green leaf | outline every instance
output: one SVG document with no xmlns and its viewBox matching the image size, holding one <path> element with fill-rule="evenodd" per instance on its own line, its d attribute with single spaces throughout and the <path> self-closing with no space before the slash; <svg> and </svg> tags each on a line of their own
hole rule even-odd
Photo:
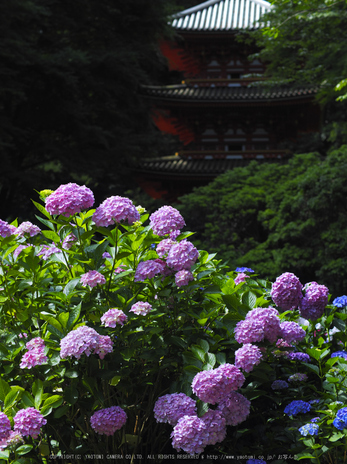
<svg viewBox="0 0 347 464">
<path fill-rule="evenodd" d="M 35 407 L 35 402 L 33 397 L 29 392 L 25 391 L 24 391 L 21 397 L 21 402 L 27 407 Z"/>
<path fill-rule="evenodd" d="M 206 340 L 200 339 L 199 338 L 198 343 L 204 351 L 206 354 L 209 350 L 209 344 Z"/>
<path fill-rule="evenodd" d="M 16 449 L 16 453 L 19 457 L 20 456 L 24 455 L 28 453 L 33 449 L 33 445 L 22 445 L 17 448 Z"/>
<path fill-rule="evenodd" d="M 199 360 L 203 362 L 204 362 L 205 358 L 205 354 L 204 350 L 203 350 L 199 347 L 197 345 L 193 345 L 192 347 L 191 345 L 191 349 L 195 357 Z"/>
<path fill-rule="evenodd" d="M 4 402 L 4 409 L 5 411 L 12 407 L 20 398 L 22 393 L 25 390 L 21 387 L 17 386 L 11 386 L 11 390 L 10 391 L 6 396 Z"/>
<path fill-rule="evenodd" d="M 47 210 L 46 211 L 45 207 L 38 203 L 32 200 L 33 203 L 38 210 L 49 219 L 51 219 L 51 217 Z"/>
<path fill-rule="evenodd" d="M 73 291 L 77 285 L 80 281 L 80 277 L 72 279 L 68 282 L 63 290 L 63 292 L 66 296 L 70 296 L 73 292 Z"/>
<path fill-rule="evenodd" d="M 37 379 L 33 384 L 32 388 L 32 392 L 34 396 L 34 398 L 35 408 L 37 409 L 40 407 L 42 399 L 43 391 L 43 382 L 39 379 Z"/>
<path fill-rule="evenodd" d="M 317 374 L 319 377 L 319 370 L 318 366 L 308 363 L 302 363 L 306 366 L 311 370 Z"/>
<path fill-rule="evenodd" d="M 55 232 L 51 230 L 50 231 L 46 230 L 43 230 L 42 233 L 44 236 L 50 240 L 51 240 L 55 243 L 60 243 L 61 240 L 60 239 L 59 235 Z"/>
<path fill-rule="evenodd" d="M 3 403 L 5 400 L 5 398 L 10 391 L 11 389 L 9 385 L 6 381 L 1 378 L 0 379 L 0 399 Z"/>
<path fill-rule="evenodd" d="M 109 382 L 110 385 L 112 386 L 116 386 L 119 382 L 121 380 L 121 376 L 114 376 Z"/>
<path fill-rule="evenodd" d="M 81 301 L 78 305 L 73 308 L 72 309 L 69 314 L 69 317 L 67 323 L 67 330 L 70 331 L 76 323 L 77 322 L 80 315 L 82 303 Z"/>
</svg>

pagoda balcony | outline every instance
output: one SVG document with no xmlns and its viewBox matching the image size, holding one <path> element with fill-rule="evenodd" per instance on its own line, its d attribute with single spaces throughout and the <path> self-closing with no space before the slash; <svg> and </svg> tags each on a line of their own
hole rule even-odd
<svg viewBox="0 0 347 464">
<path fill-rule="evenodd" d="M 187 151 L 189 150 L 180 151 L 175 155 L 185 159 L 206 159 L 204 160 L 220 159 L 233 160 L 242 159 L 247 160 L 258 159 L 284 159 L 288 158 L 291 154 L 290 150 L 279 149 L 274 150 L 235 150 L 229 151 L 207 150 L 195 150 Z"/>
</svg>

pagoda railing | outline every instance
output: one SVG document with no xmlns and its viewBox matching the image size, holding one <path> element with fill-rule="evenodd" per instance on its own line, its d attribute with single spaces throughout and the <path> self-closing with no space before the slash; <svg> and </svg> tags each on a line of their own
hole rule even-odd
<svg viewBox="0 0 347 464">
<path fill-rule="evenodd" d="M 239 150 L 228 151 L 206 150 L 179 151 L 177 155 L 183 158 L 192 159 L 284 159 L 290 156 L 291 152 L 289 150 L 280 149 L 276 150 Z"/>
<path fill-rule="evenodd" d="M 235 86 L 246 86 L 252 83 L 266 80 L 266 78 L 260 76 L 258 77 L 232 78 L 233 79 L 219 78 L 189 78 L 182 81 L 182 84 L 193 85 L 205 86 L 209 86 L 213 84 L 217 86 L 228 86 L 226 85 Z"/>
</svg>

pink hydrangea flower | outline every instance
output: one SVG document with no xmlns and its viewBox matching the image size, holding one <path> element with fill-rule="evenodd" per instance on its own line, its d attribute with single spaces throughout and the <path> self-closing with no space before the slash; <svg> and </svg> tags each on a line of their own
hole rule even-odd
<svg viewBox="0 0 347 464">
<path fill-rule="evenodd" d="M 191 266 L 195 263 L 199 256 L 199 253 L 195 246 L 190 242 L 186 240 L 182 240 L 182 241 L 175 244 L 171 247 L 166 261 L 168 266 L 172 268 L 177 271 L 180 271 L 184 269 L 190 270 Z"/>
<path fill-rule="evenodd" d="M 226 435 L 226 420 L 220 411 L 216 410 L 209 410 L 201 417 L 206 426 L 203 439 L 204 446 L 210 445 L 214 445 L 221 442 L 225 439 Z"/>
<path fill-rule="evenodd" d="M 140 219 L 140 215 L 133 203 L 130 199 L 119 196 L 113 196 L 106 199 L 96 210 L 92 217 L 93 220 L 98 227 L 106 227 L 113 224 L 122 222 L 123 221 L 127 221 L 130 225 L 139 220 Z"/>
<path fill-rule="evenodd" d="M 26 347 L 28 350 L 23 356 L 20 364 L 20 368 L 26 368 L 30 369 L 37 365 L 41 365 L 47 363 L 48 359 L 45 353 L 45 345 L 44 340 L 39 337 L 37 337 L 26 343 Z"/>
<path fill-rule="evenodd" d="M 284 310 L 290 310 L 298 307 L 302 298 L 302 285 L 297 277 L 292 273 L 287 272 L 279 276 L 273 284 L 271 292 L 271 296 L 275 304 L 279 307 Z"/>
<path fill-rule="evenodd" d="M 82 354 L 88 356 L 93 353 L 98 354 L 102 360 L 106 353 L 112 352 L 112 342 L 109 336 L 101 336 L 92 328 L 85 326 L 81 326 L 70 332 L 60 341 L 61 351 L 60 356 L 61 358 L 74 357 L 79 360 Z"/>
<path fill-rule="evenodd" d="M 54 245 L 43 245 L 41 249 L 37 254 L 37 256 L 39 256 L 44 260 L 48 260 L 53 254 L 57 253 L 61 253 L 62 251 Z"/>
<path fill-rule="evenodd" d="M 123 311 L 115 308 L 112 308 L 107 311 L 101 318 L 101 323 L 107 327 L 115 328 L 117 324 L 123 326 L 126 321 L 127 321 L 127 317 Z"/>
<path fill-rule="evenodd" d="M 234 280 L 235 284 L 237 285 L 242 282 L 245 282 L 245 279 L 250 277 L 245 273 L 241 272 L 240 272 Z"/>
<path fill-rule="evenodd" d="M 158 253 L 159 258 L 166 258 L 172 246 L 177 243 L 177 242 L 171 239 L 172 238 L 166 238 L 168 239 L 161 240 L 156 249 L 157 255 Z"/>
<path fill-rule="evenodd" d="M 14 431 L 19 433 L 23 436 L 29 436 L 36 439 L 41 432 L 41 427 L 47 423 L 46 419 L 42 415 L 42 414 L 33 407 L 28 408 L 19 410 L 14 417 Z"/>
<path fill-rule="evenodd" d="M 0 236 L 4 238 L 12 235 L 15 234 L 16 229 L 17 228 L 11 225 L 7 222 L 0 219 Z"/>
<path fill-rule="evenodd" d="M 25 236 L 23 235 L 27 234 L 31 237 L 32 237 L 40 233 L 41 231 L 41 229 L 37 226 L 28 221 L 21 223 L 17 228 L 15 233 L 20 237 Z"/>
<path fill-rule="evenodd" d="M 62 246 L 62 248 L 65 250 L 69 250 L 77 241 L 77 237 L 73 234 L 71 233 L 67 235 L 63 241 Z"/>
<path fill-rule="evenodd" d="M 252 371 L 254 367 L 260 363 L 262 359 L 262 354 L 260 350 L 257 346 L 247 343 L 235 352 L 235 366 L 243 370 L 248 373 Z"/>
<path fill-rule="evenodd" d="M 192 389 L 201 401 L 212 404 L 218 403 L 232 392 L 236 390 L 242 386 L 245 380 L 244 376 L 236 366 L 226 363 L 213 370 L 202 371 L 196 374 L 192 382 Z"/>
<path fill-rule="evenodd" d="M 178 271 L 175 275 L 175 282 L 178 287 L 185 286 L 191 281 L 194 280 L 194 277 L 190 270 L 182 269 L 184 270 Z"/>
<path fill-rule="evenodd" d="M 204 443 L 205 433 L 207 426 L 203 420 L 195 415 L 186 415 L 181 418 L 175 426 L 171 435 L 173 448 L 179 451 L 181 449 L 186 452 L 190 454 L 199 454 L 203 452 L 205 445 Z"/>
<path fill-rule="evenodd" d="M 152 306 L 149 303 L 140 301 L 132 305 L 130 312 L 134 312 L 137 315 L 141 315 L 145 316 L 146 315 L 152 310 Z"/>
<path fill-rule="evenodd" d="M 152 228 L 154 234 L 160 236 L 164 236 L 173 232 L 178 231 L 185 226 L 185 222 L 178 210 L 170 206 L 164 206 L 160 208 L 150 216 L 150 224 Z"/>
<path fill-rule="evenodd" d="M 92 270 L 82 275 L 80 279 L 82 286 L 86 287 L 87 285 L 90 287 L 94 287 L 100 284 L 102 285 L 106 283 L 106 279 L 105 278 L 102 274 L 97 271 L 93 270 Z"/>
<path fill-rule="evenodd" d="M 11 425 L 10 421 L 7 416 L 7 415 L 2 412 L 0 412 L 0 440 L 6 440 L 9 438 L 11 431 Z"/>
<path fill-rule="evenodd" d="M 155 418 L 157 422 L 165 423 L 169 423 L 170 425 L 175 426 L 179 420 L 181 418 L 186 415 L 192 416 L 197 415 L 197 408 L 196 403 L 194 400 L 183 393 L 175 393 L 171 394 L 167 394 L 158 398 L 156 402 L 153 410 Z"/>
<path fill-rule="evenodd" d="M 311 282 L 306 284 L 304 288 L 305 294 L 300 303 L 299 309 L 302 316 L 307 319 L 315 320 L 321 317 L 328 302 L 329 289 L 324 285 L 320 285 L 316 282 Z"/>
<path fill-rule="evenodd" d="M 306 334 L 305 330 L 297 323 L 293 321 L 285 321 L 280 324 L 281 332 L 281 338 L 282 338 L 289 343 L 296 343 L 301 341 L 305 339 Z"/>
<path fill-rule="evenodd" d="M 162 274 L 165 268 L 165 264 L 163 261 L 159 260 L 146 260 L 148 261 L 141 262 L 139 263 L 135 272 L 134 281 L 137 282 L 141 282 L 148 278 L 152 278 L 156 276 L 158 274 Z"/>
<path fill-rule="evenodd" d="M 19 444 L 24 442 L 22 435 L 18 432 L 14 431 L 10 431 L 10 433 L 7 439 L 0 440 L 0 448 L 1 450 L 6 448 L 9 447 L 14 447 Z"/>
<path fill-rule="evenodd" d="M 237 392 L 231 392 L 229 395 L 221 400 L 218 405 L 217 408 L 222 414 L 226 420 L 226 425 L 230 425 L 235 426 L 245 421 L 248 416 L 250 412 L 250 401 L 241 394 Z"/>
<path fill-rule="evenodd" d="M 125 424 L 127 419 L 127 416 L 125 412 L 121 407 L 117 406 L 113 406 L 97 411 L 91 416 L 90 421 L 91 425 L 93 429 L 96 433 L 111 436 Z"/>
<path fill-rule="evenodd" d="M 62 215 L 67 217 L 85 210 L 93 206 L 94 202 L 94 196 L 92 191 L 85 186 L 80 186 L 75 183 L 68 183 L 61 186 L 46 198 L 46 202 L 45 207 L 48 212 L 53 215 Z"/>
<path fill-rule="evenodd" d="M 240 343 L 251 343 L 263 341 L 265 339 L 273 343 L 277 340 L 281 333 L 279 315 L 278 311 L 270 307 L 268 308 L 255 308 L 247 313 L 245 320 L 237 323 L 235 330 L 235 339 Z"/>
</svg>

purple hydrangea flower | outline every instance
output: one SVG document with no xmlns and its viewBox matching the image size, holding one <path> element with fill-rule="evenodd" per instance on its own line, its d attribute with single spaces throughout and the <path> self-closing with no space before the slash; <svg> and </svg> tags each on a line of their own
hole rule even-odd
<svg viewBox="0 0 347 464">
<path fill-rule="evenodd" d="M 105 278 L 102 274 L 97 271 L 93 270 L 91 270 L 81 276 L 80 281 L 82 285 L 82 286 L 86 287 L 87 285 L 90 287 L 94 287 L 100 284 L 102 285 L 106 283 L 106 279 Z"/>
<path fill-rule="evenodd" d="M 310 357 L 307 353 L 299 352 L 290 352 L 287 357 L 291 360 L 295 361 L 306 362 L 310 362 Z"/>
<path fill-rule="evenodd" d="M 19 410 L 14 417 L 14 431 L 19 433 L 23 436 L 29 436 L 36 439 L 41 432 L 41 427 L 47 423 L 46 419 L 44 418 L 42 414 L 33 407 L 28 408 Z"/>
<path fill-rule="evenodd" d="M 71 249 L 71 248 L 77 240 L 77 237 L 73 234 L 71 233 L 67 235 L 63 241 L 62 246 L 62 247 L 64 250 L 68 250 Z"/>
<path fill-rule="evenodd" d="M 202 371 L 196 374 L 192 382 L 192 389 L 199 399 L 207 403 L 214 404 L 219 402 L 231 393 L 241 387 L 245 380 L 244 376 L 236 366 L 226 363 L 213 370 Z"/>
<path fill-rule="evenodd" d="M 244 267 L 237 267 L 235 270 L 235 272 L 242 273 L 248 272 L 250 273 L 254 273 L 254 270 L 250 269 L 252 268 Z"/>
<path fill-rule="evenodd" d="M 125 424 L 127 419 L 127 416 L 125 412 L 121 407 L 117 406 L 114 406 L 97 411 L 91 416 L 90 421 L 91 425 L 93 429 L 96 433 L 111 436 Z"/>
<path fill-rule="evenodd" d="M 292 415 L 296 415 L 300 413 L 305 413 L 310 411 L 311 409 L 311 405 L 307 402 L 300 400 L 294 400 L 285 407 L 284 412 L 285 414 Z"/>
<path fill-rule="evenodd" d="M 255 308 L 247 313 L 245 320 L 237 323 L 235 330 L 235 339 L 240 343 L 250 343 L 263 341 L 265 338 L 273 344 L 281 334 L 279 312 L 273 308 L 269 307 L 267 308 Z"/>
<path fill-rule="evenodd" d="M 250 412 L 250 408 L 251 404 L 249 400 L 241 394 L 237 392 L 231 392 L 228 396 L 222 399 L 218 404 L 217 408 L 222 414 L 226 420 L 226 425 L 230 425 L 235 426 L 245 421 L 248 416 Z"/>
<path fill-rule="evenodd" d="M 152 307 L 148 302 L 144 302 L 140 301 L 132 305 L 130 312 L 134 312 L 136 315 L 140 315 L 144 316 L 148 314 L 152 309 Z"/>
<path fill-rule="evenodd" d="M 345 295 L 338 297 L 334 299 L 332 304 L 336 307 L 341 308 L 342 308 L 347 306 L 347 296 Z"/>
<path fill-rule="evenodd" d="M 305 339 L 306 334 L 305 330 L 297 323 L 292 321 L 285 321 L 280 324 L 281 332 L 280 336 L 286 341 L 289 343 L 296 343 L 301 341 Z"/>
<path fill-rule="evenodd" d="M 101 318 L 101 322 L 107 327 L 115 328 L 117 324 L 123 326 L 126 321 L 127 321 L 127 317 L 123 311 L 115 308 L 112 308 L 107 311 Z"/>
<path fill-rule="evenodd" d="M 221 442 L 225 439 L 226 435 L 226 420 L 221 411 L 217 410 L 209 410 L 201 417 L 206 426 L 203 439 L 204 446 L 210 445 L 214 445 Z"/>
<path fill-rule="evenodd" d="M 329 291 L 327 287 L 323 285 L 320 285 L 316 282 L 311 282 L 305 285 L 305 294 L 299 306 L 300 312 L 303 317 L 307 319 L 315 320 L 319 318 L 323 315 L 325 307 L 328 303 L 328 299 Z"/>
<path fill-rule="evenodd" d="M 112 352 L 112 342 L 109 336 L 101 336 L 92 328 L 85 326 L 81 326 L 70 332 L 60 341 L 61 351 L 60 356 L 61 358 L 74 357 L 79 360 L 83 353 L 88 356 L 92 353 L 98 354 L 101 359 L 108 353 Z"/>
<path fill-rule="evenodd" d="M 12 235 L 16 233 L 16 227 L 15 227 L 11 225 L 7 222 L 0 219 L 0 236 L 4 238 Z"/>
<path fill-rule="evenodd" d="M 242 282 L 245 282 L 245 279 L 250 277 L 248 275 L 242 272 L 240 272 L 234 280 L 235 284 L 237 285 Z"/>
<path fill-rule="evenodd" d="M 160 208 L 150 216 L 150 224 L 152 228 L 154 234 L 160 236 L 164 236 L 172 232 L 179 231 L 185 226 L 185 222 L 178 210 L 170 206 L 164 206 Z"/>
<path fill-rule="evenodd" d="M 17 445 L 24 442 L 22 435 L 19 432 L 11 431 L 7 439 L 0 440 L 0 448 L 1 450 L 6 448 L 9 447 L 17 447 Z"/>
<path fill-rule="evenodd" d="M 37 256 L 39 256 L 44 260 L 48 260 L 53 254 L 57 253 L 61 253 L 62 251 L 54 245 L 43 245 L 41 249 L 37 254 Z"/>
<path fill-rule="evenodd" d="M 171 435 L 173 448 L 179 451 L 181 449 L 186 452 L 190 454 L 199 454 L 203 452 L 205 446 L 204 441 L 205 434 L 207 426 L 203 420 L 194 415 L 184 415 L 178 422 L 175 426 Z"/>
<path fill-rule="evenodd" d="M 308 423 L 298 429 L 300 433 L 303 436 L 312 435 L 318 435 L 319 427 L 319 425 L 317 424 L 312 423 Z"/>
<path fill-rule="evenodd" d="M 106 227 L 115 223 L 119 223 L 123 221 L 127 221 L 130 225 L 139 220 L 140 219 L 140 215 L 133 203 L 130 199 L 119 196 L 113 196 L 106 199 L 96 210 L 92 217 L 93 220 L 98 227 Z"/>
<path fill-rule="evenodd" d="M 271 388 L 274 390 L 280 390 L 285 389 L 289 387 L 289 385 L 286 381 L 282 380 L 276 380 L 271 384 Z"/>
<path fill-rule="evenodd" d="M 28 221 L 21 223 L 17 228 L 15 233 L 20 237 L 24 236 L 26 234 L 30 235 L 30 237 L 32 237 L 40 233 L 41 231 L 41 229 L 37 226 Z"/>
<path fill-rule="evenodd" d="M 347 407 L 345 407 L 338 410 L 336 417 L 333 422 L 333 424 L 338 430 L 342 430 L 345 428 L 347 428 Z"/>
<path fill-rule="evenodd" d="M 254 367 L 260 363 L 262 359 L 262 354 L 260 350 L 257 346 L 248 343 L 245 344 L 239 349 L 235 352 L 235 366 L 243 370 L 248 373 L 252 371 Z"/>
<path fill-rule="evenodd" d="M 194 400 L 183 393 L 172 393 L 174 394 L 169 394 L 159 397 L 155 404 L 153 411 L 154 411 L 154 416 L 157 422 L 166 423 L 166 422 L 173 426 L 175 426 L 182 417 L 186 415 L 191 416 L 195 416 L 197 413 L 197 408 L 196 403 Z"/>
<path fill-rule="evenodd" d="M 62 215 L 67 217 L 85 210 L 93 206 L 94 202 L 94 196 L 92 191 L 85 186 L 80 186 L 75 183 L 68 183 L 61 186 L 46 198 L 46 202 L 45 207 L 48 212 L 53 215 Z"/>
<path fill-rule="evenodd" d="M 159 257 L 160 258 L 166 258 L 172 246 L 177 243 L 177 242 L 171 239 L 172 238 L 168 238 L 163 240 L 157 245 L 156 251 Z"/>
<path fill-rule="evenodd" d="M 125 265 L 121 264 L 120 266 L 114 269 L 114 274 L 119 274 L 127 270 L 127 269 Z"/>
<path fill-rule="evenodd" d="M 276 305 L 284 310 L 290 310 L 298 306 L 302 298 L 302 285 L 297 277 L 291 273 L 287 272 L 279 276 L 273 284 L 271 292 L 271 296 L 273 300 Z"/>
<path fill-rule="evenodd" d="M 195 246 L 190 242 L 186 240 L 181 240 L 183 241 L 177 243 L 172 246 L 170 250 L 166 261 L 168 266 L 172 268 L 177 271 L 180 271 L 184 269 L 190 270 L 191 266 L 195 263 L 199 256 L 199 253 Z"/>
<path fill-rule="evenodd" d="M 0 412 L 0 440 L 6 440 L 9 438 L 11 431 L 11 425 L 10 421 L 7 416 L 7 415 L 2 412 Z"/>
<path fill-rule="evenodd" d="M 140 262 L 138 265 L 135 274 L 134 281 L 137 282 L 142 282 L 148 278 L 152 278 L 156 276 L 158 274 L 162 274 L 165 268 L 165 264 L 163 261 L 159 260 L 146 260 L 148 261 Z"/>
<path fill-rule="evenodd" d="M 296 373 L 289 376 L 288 381 L 291 382 L 300 382 L 307 381 L 308 377 L 305 373 Z"/>
<path fill-rule="evenodd" d="M 347 352 L 345 351 L 338 351 L 331 354 L 332 359 L 334 357 L 340 357 L 346 359 L 347 359 Z"/>
<path fill-rule="evenodd" d="M 178 271 L 175 275 L 175 282 L 178 287 L 187 286 L 190 281 L 194 280 L 194 277 L 190 270 L 182 269 L 184 270 Z"/>
<path fill-rule="evenodd" d="M 44 340 L 39 337 L 37 337 L 26 343 L 26 348 L 29 350 L 23 356 L 20 364 L 20 368 L 26 368 L 30 369 L 37 365 L 41 365 L 47 363 L 48 359 L 45 353 L 45 345 Z"/>
</svg>

